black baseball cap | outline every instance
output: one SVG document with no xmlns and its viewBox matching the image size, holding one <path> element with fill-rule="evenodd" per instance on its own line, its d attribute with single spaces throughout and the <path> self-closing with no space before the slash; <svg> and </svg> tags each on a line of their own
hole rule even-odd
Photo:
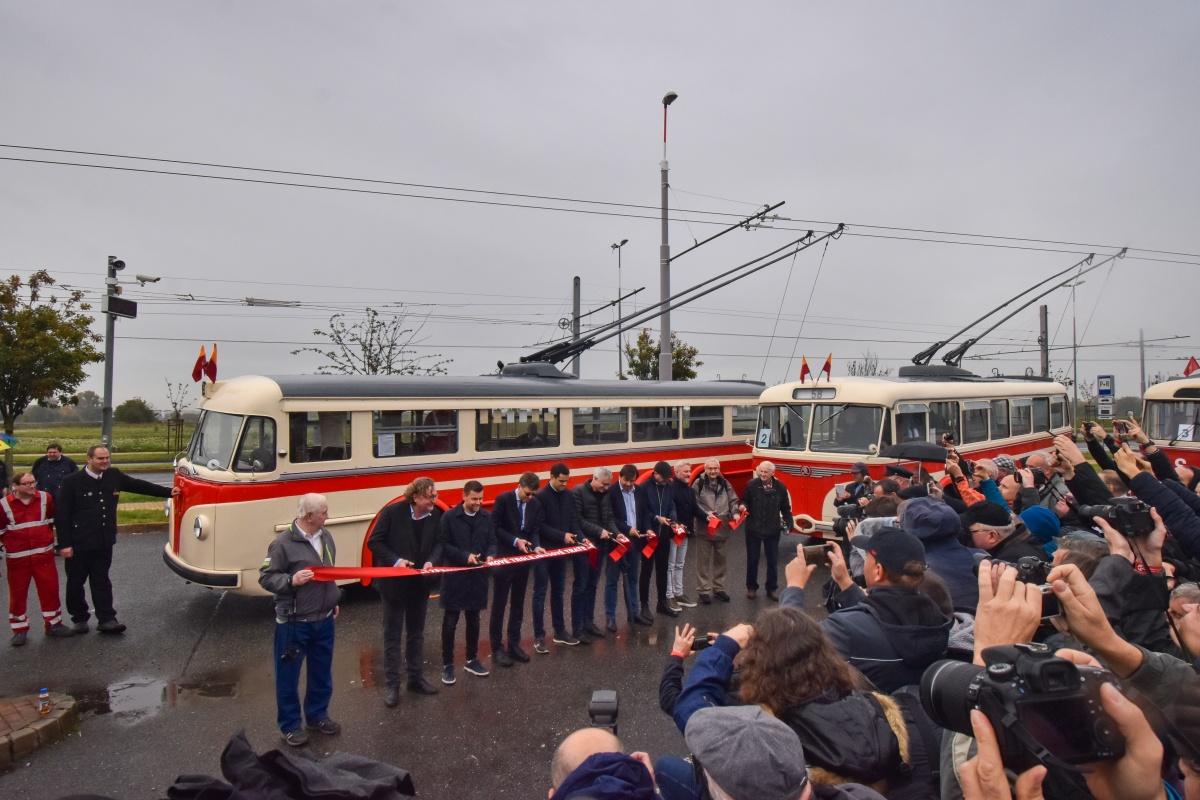
<svg viewBox="0 0 1200 800">
<path fill-rule="evenodd" d="M 861 461 L 858 461 L 853 464 L 850 469 L 850 473 L 864 474 L 868 474 L 868 467 L 866 463 Z"/>
<path fill-rule="evenodd" d="M 893 572 L 901 572 L 907 563 L 914 561 L 925 563 L 926 558 L 925 549 L 921 541 L 915 536 L 898 527 L 892 526 L 885 526 L 876 530 L 873 534 L 855 536 L 850 541 L 851 545 L 872 554 L 877 562 L 886 569 Z"/>
</svg>

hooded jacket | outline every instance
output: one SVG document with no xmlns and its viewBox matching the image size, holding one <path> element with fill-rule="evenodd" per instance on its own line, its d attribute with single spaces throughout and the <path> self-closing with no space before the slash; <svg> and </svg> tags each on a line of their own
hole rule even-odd
<svg viewBox="0 0 1200 800">
<path fill-rule="evenodd" d="M 869 692 L 853 692 L 843 697 L 828 692 L 803 704 L 784 710 L 778 717 L 797 733 L 803 746 L 805 760 L 810 769 L 819 768 L 842 780 L 849 780 L 869 784 L 894 776 L 902 767 L 900 743 L 879 698 Z M 897 721 L 903 735 L 903 720 Z M 834 782 L 829 780 L 818 780 L 822 783 Z"/>
<path fill-rule="evenodd" d="M 868 593 L 853 585 L 838 598 L 842 608 L 832 613 L 821 622 L 821 627 L 840 654 L 870 680 L 881 691 L 890 693 L 903 686 L 918 684 L 925 669 L 945 654 L 952 621 L 945 617 L 930 598 L 914 589 L 878 585 Z M 790 586 L 783 591 L 779 605 L 804 609 L 804 589 Z"/>
<path fill-rule="evenodd" d="M 904 507 L 903 528 L 922 541 L 925 548 L 927 566 L 945 583 L 950 592 L 954 610 L 974 614 L 978 603 L 978 580 L 975 573 L 975 560 L 973 551 L 962 544 L 958 538 L 961 528 L 959 515 L 946 504 L 933 498 L 914 498 Z"/>
<path fill-rule="evenodd" d="M 657 797 L 653 779 L 644 764 L 623 753 L 598 753 L 590 756 L 563 780 L 552 795 L 553 800 L 568 800 L 572 798 L 588 798 L 592 800 L 652 800 Z"/>
<path fill-rule="evenodd" d="M 1052 555 L 1058 547 L 1057 538 L 1061 531 L 1061 523 L 1056 514 L 1052 511 L 1041 506 L 1033 506 L 1022 511 L 1019 516 L 1032 536 L 1041 543 L 1046 555 Z"/>
</svg>

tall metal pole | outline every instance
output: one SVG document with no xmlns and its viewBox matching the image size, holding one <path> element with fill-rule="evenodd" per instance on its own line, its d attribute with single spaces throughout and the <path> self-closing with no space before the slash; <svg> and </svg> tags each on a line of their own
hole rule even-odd
<svg viewBox="0 0 1200 800">
<path fill-rule="evenodd" d="M 618 287 L 617 310 L 617 342 L 618 368 L 617 379 L 623 379 L 623 333 L 621 321 L 623 317 L 621 302 L 622 298 L 621 285 L 621 250 L 624 245 L 628 243 L 628 239 L 623 239 L 618 243 L 613 243 L 610 247 L 617 252 L 618 258 Z"/>
<path fill-rule="evenodd" d="M 1143 329 L 1139 329 L 1139 344 L 1140 394 L 1144 396 L 1146 389 L 1145 345 Z"/>
<path fill-rule="evenodd" d="M 573 303 L 572 326 L 572 341 L 578 341 L 580 337 L 581 291 L 581 281 L 579 276 L 574 276 L 573 283 Z M 573 360 L 572 371 L 575 377 L 579 377 L 581 373 L 580 355 L 576 355 Z"/>
<path fill-rule="evenodd" d="M 115 332 L 115 314 L 105 313 L 105 361 L 103 394 L 101 442 L 107 447 L 112 447 L 113 410 L 113 379 Z M 106 292 L 109 297 L 116 296 L 118 287 L 117 271 L 125 266 L 115 257 L 109 255 L 106 282 Z"/>
<path fill-rule="evenodd" d="M 1078 399 L 1078 365 L 1077 352 L 1078 346 L 1076 330 L 1077 329 L 1076 306 L 1076 291 L 1079 281 L 1077 281 L 1071 285 L 1072 293 L 1071 301 L 1072 303 L 1072 344 L 1073 356 L 1072 360 L 1073 370 L 1073 409 L 1078 418 L 1082 415 Z"/>
<path fill-rule="evenodd" d="M 1042 378 L 1049 378 L 1049 349 L 1048 326 L 1048 305 L 1039 305 L 1040 334 L 1038 340 L 1040 351 L 1040 372 Z"/>
<path fill-rule="evenodd" d="M 674 91 L 667 93 L 663 99 L 663 158 L 660 165 L 661 202 L 660 288 L 661 301 L 664 305 L 664 310 L 660 318 L 661 325 L 660 330 L 659 380 L 669 382 L 673 380 L 673 351 L 671 340 L 670 312 L 666 304 L 671 295 L 670 286 L 670 256 L 668 214 L 669 167 L 667 157 L 667 108 L 678 97 Z"/>
</svg>

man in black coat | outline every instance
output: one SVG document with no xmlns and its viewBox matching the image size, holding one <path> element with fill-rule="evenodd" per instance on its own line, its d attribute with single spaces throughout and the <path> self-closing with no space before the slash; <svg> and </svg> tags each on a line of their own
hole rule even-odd
<svg viewBox="0 0 1200 800">
<path fill-rule="evenodd" d="M 454 640 L 460 612 L 466 619 L 466 662 L 464 668 L 468 673 L 480 677 L 487 677 L 490 673 L 477 658 L 480 632 L 480 612 L 487 606 L 488 578 L 485 570 L 472 570 L 445 574 L 442 581 L 441 604 L 444 610 L 442 629 L 443 666 L 441 681 L 446 685 L 453 685 L 456 681 L 454 671 Z M 437 565 L 463 567 L 480 565 L 496 556 L 496 538 L 490 513 L 483 510 L 483 485 L 472 479 L 463 486 L 463 502 L 442 516 L 437 543 L 432 559 Z"/>
<path fill-rule="evenodd" d="M 535 562 L 532 604 L 535 653 L 544 654 L 549 652 L 545 645 L 544 611 L 547 587 L 550 591 L 551 615 L 555 643 L 568 646 L 590 643 L 590 639 L 576 639 L 566 628 L 564 602 L 566 558 L 558 557 Z M 537 495 L 543 513 L 541 525 L 541 543 L 551 549 L 580 544 L 583 540 L 582 530 L 576 515 L 574 500 L 568 488 L 569 469 L 565 463 L 555 463 L 550 470 L 550 478 L 547 484 Z M 582 601 L 586 583 L 587 557 L 582 555 L 584 561 L 581 565 L 574 556 L 570 558 L 574 569 L 574 584 L 572 594 L 572 614 Z"/>
<path fill-rule="evenodd" d="M 641 608 L 645 616 L 649 619 L 649 589 L 651 573 L 654 573 L 657 592 L 657 612 L 672 617 L 678 616 L 681 611 L 667 600 L 667 572 L 672 532 L 669 523 L 675 516 L 673 493 L 670 483 L 673 473 L 669 464 L 660 460 L 655 466 L 652 477 L 637 489 L 641 499 L 638 528 L 644 533 L 652 533 L 656 535 L 654 551 L 650 557 L 642 556 L 639 580 L 639 593 Z"/>
<path fill-rule="evenodd" d="M 610 557 L 605 559 L 606 580 L 604 594 L 607 630 L 616 631 L 617 591 L 618 583 L 622 584 L 627 614 L 631 625 L 649 625 L 653 623 L 646 610 L 640 608 L 638 596 L 638 579 L 641 551 L 644 541 L 639 532 L 639 505 L 641 501 L 636 482 L 638 475 L 636 466 L 628 464 L 621 468 L 618 481 L 609 489 L 609 498 L 615 524 L 618 544 L 627 547 L 624 555 L 615 561 Z"/>
<path fill-rule="evenodd" d="M 73 460 L 63 455 L 61 445 L 56 442 L 51 442 L 46 449 L 46 454 L 34 461 L 30 470 L 38 482 L 38 488 L 55 496 L 64 479 L 79 470 Z"/>
<path fill-rule="evenodd" d="M 419 694 L 436 694 L 438 690 L 423 677 L 423 637 L 428 601 L 428 582 L 422 575 L 379 579 L 377 583 L 383 602 L 385 678 L 387 684 L 384 703 L 389 708 L 399 703 L 400 661 L 400 642 L 406 628 L 405 651 L 409 691 Z M 367 542 L 375 565 L 426 569 L 431 568 L 442 511 L 436 507 L 437 493 L 432 479 L 420 476 L 408 486 L 403 500 L 384 507 Z"/>
<path fill-rule="evenodd" d="M 528 663 L 530 657 L 520 646 L 525 596 L 530 570 L 528 563 L 493 568 L 493 596 L 489 630 L 494 663 L 503 667 L 511 667 L 514 662 Z M 497 556 L 504 557 L 540 551 L 541 506 L 535 495 L 541 482 L 535 473 L 527 472 L 521 475 L 515 490 L 502 493 L 494 502 L 492 516 L 497 543 Z M 507 649 L 503 645 L 505 607 L 508 606 Z"/>
<path fill-rule="evenodd" d="M 595 624 L 594 615 L 596 595 L 602 563 L 608 560 L 608 555 L 615 540 L 616 528 L 611 505 L 607 494 L 612 481 L 612 473 L 608 468 L 598 467 L 594 471 L 591 479 L 575 488 L 572 492 L 578 518 L 584 535 L 599 549 L 599 558 L 593 561 L 583 556 L 587 570 L 583 602 L 577 611 L 573 603 L 572 614 L 573 633 L 576 638 L 602 639 L 606 634 Z M 610 625 L 609 629 L 615 632 L 615 625 Z"/>
<path fill-rule="evenodd" d="M 775 478 L 775 467 L 771 461 L 763 461 L 756 467 L 755 477 L 748 481 L 743 493 L 742 502 L 749 514 L 745 526 L 745 537 L 747 553 L 747 575 L 746 579 L 747 597 L 755 598 L 758 588 L 758 566 L 761 549 L 766 551 L 766 589 L 768 598 L 776 601 L 778 584 L 777 568 L 779 543 L 782 532 L 791 528 L 793 523 L 787 488 Z"/>
<path fill-rule="evenodd" d="M 60 486 L 55 505 L 56 530 L 60 555 L 64 558 L 67 578 L 66 603 L 76 633 L 87 633 L 90 613 L 84 594 L 84 584 L 89 583 L 100 633 L 121 634 L 127 627 L 116 619 L 109 570 L 111 566 L 117 530 L 117 507 L 120 491 L 129 491 L 163 498 L 179 496 L 178 486 L 169 488 L 131 477 L 111 466 L 109 449 L 103 445 L 94 445 L 88 449 L 88 461 L 84 470 L 67 476 Z"/>
<path fill-rule="evenodd" d="M 681 607 L 695 607 L 698 603 L 686 595 L 683 588 L 683 579 L 689 540 L 694 535 L 696 518 L 699 513 L 698 505 L 690 483 L 691 473 L 691 464 L 685 460 L 674 464 L 674 477 L 671 482 L 675 512 L 675 520 L 686 528 L 687 537 L 679 544 L 672 538 L 668 562 L 668 578 L 667 597 L 670 604 Z"/>
</svg>

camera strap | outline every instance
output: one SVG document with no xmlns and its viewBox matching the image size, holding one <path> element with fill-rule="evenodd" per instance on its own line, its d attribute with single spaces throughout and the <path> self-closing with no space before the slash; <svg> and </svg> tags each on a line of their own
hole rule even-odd
<svg viewBox="0 0 1200 800">
<path fill-rule="evenodd" d="M 1083 770 L 1056 757 L 1031 734 L 1026 726 L 1013 711 L 1006 711 L 1001 720 L 1002 726 L 1009 731 L 1033 758 L 1040 764 L 1049 768 L 1056 768 L 1075 773 L 1082 773 Z"/>
</svg>

